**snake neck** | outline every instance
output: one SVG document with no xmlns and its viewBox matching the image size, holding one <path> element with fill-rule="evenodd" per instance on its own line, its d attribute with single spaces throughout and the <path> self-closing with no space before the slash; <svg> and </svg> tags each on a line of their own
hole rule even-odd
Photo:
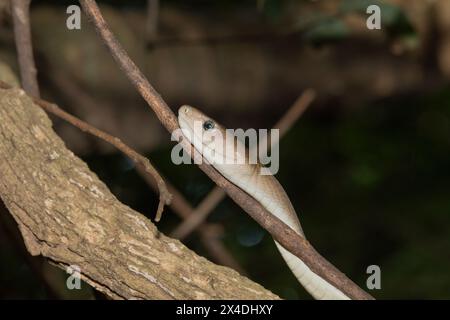
<svg viewBox="0 0 450 320">
<path fill-rule="evenodd" d="M 240 165 L 236 164 L 232 165 L 224 165 L 216 164 L 215 166 L 222 175 L 254 198 L 261 203 L 263 207 L 290 227 L 296 232 L 302 236 L 304 236 L 298 217 L 286 193 L 276 178 L 270 175 L 259 175 L 259 165 L 248 165 L 250 164 Z"/>
<path fill-rule="evenodd" d="M 300 235 L 305 237 L 296 213 L 286 193 L 276 178 L 272 176 L 260 175 L 257 165 L 246 165 L 214 165 L 222 175 L 254 198 L 263 205 L 263 207 L 286 224 Z M 311 270 L 302 260 L 291 253 L 275 241 L 278 249 L 291 270 L 302 285 L 315 299 L 349 299 L 346 295 Z"/>
</svg>

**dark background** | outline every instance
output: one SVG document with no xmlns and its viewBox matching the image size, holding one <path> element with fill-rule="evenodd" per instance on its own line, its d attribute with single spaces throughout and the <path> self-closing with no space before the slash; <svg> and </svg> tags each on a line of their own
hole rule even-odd
<svg viewBox="0 0 450 320">
<path fill-rule="evenodd" d="M 367 277 L 366 268 L 373 263 L 381 268 L 381 290 L 371 290 L 371 294 L 380 299 L 450 299 L 450 2 L 446 0 L 429 3 L 421 0 L 363 1 L 177 1 L 161 0 L 157 36 L 152 38 L 147 34 L 145 1 L 99 1 L 106 19 L 122 44 L 174 111 L 183 103 L 196 106 L 229 128 L 270 128 L 307 87 L 316 90 L 318 98 L 281 141 L 279 179 L 299 213 L 305 233 L 316 249 L 364 289 Z M 84 17 L 81 30 L 67 31 L 65 7 L 73 1 L 36 1 L 32 2 L 31 18 L 35 53 L 42 96 L 90 123 L 118 137 L 150 158 L 167 179 L 195 206 L 213 188 L 213 183 L 195 166 L 174 166 L 169 159 L 172 143 L 149 109 L 118 69 Z M 230 200 L 226 199 L 209 215 L 208 222 L 221 226 L 223 243 L 249 277 L 285 299 L 310 298 L 293 276 L 277 251 L 270 236 Z M 0 223 L 0 297 L 5 299 L 102 298 L 86 285 L 79 292 L 65 289 L 65 273 L 41 259 L 28 257 L 10 219 L 3 218 Z M 54 118 L 55 129 L 75 153 L 84 159 L 122 202 L 153 219 L 158 197 L 135 171 L 129 160 L 107 145 Z M 7 8 L 2 7 L 0 18 L 0 64 L 11 68 L 17 74 L 12 28 Z M 379 4 L 382 12 L 382 30 L 368 30 L 365 25 L 367 4 Z M 157 228 L 168 235 L 181 221 L 167 208 Z M 211 259 L 195 232 L 184 241 L 192 250 Z"/>
</svg>

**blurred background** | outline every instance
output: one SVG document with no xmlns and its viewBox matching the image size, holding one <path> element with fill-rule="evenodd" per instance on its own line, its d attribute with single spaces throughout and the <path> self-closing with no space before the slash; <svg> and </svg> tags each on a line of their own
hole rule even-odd
<svg viewBox="0 0 450 320">
<path fill-rule="evenodd" d="M 450 0 L 339 0 L 307 1 L 293 0 L 98 1 L 110 27 L 132 58 L 174 111 L 182 104 L 194 105 L 229 128 L 270 128 L 308 87 L 315 90 L 316 98 L 306 112 L 281 140 L 279 180 L 286 190 L 299 214 L 307 237 L 319 252 L 362 287 L 366 289 L 367 267 L 374 264 L 381 267 L 381 289 L 369 292 L 378 299 L 450 299 Z M 66 8 L 75 1 L 31 1 L 32 36 L 42 98 L 58 103 L 63 109 L 116 136 L 148 157 L 172 185 L 195 207 L 215 186 L 196 166 L 171 164 L 170 154 L 173 143 L 152 112 L 118 68 L 86 19 L 82 17 L 81 30 L 68 30 Z M 231 200 L 225 199 L 212 211 L 203 227 L 188 235 L 183 242 L 194 251 L 217 263 L 229 265 L 286 299 L 310 299 L 283 261 L 269 235 Z M 28 256 L 12 218 L 0 218 L 0 298 L 7 299 L 102 299 L 84 282 L 81 290 L 66 290 L 66 274 L 41 258 Z M 158 197 L 127 159 L 112 147 L 53 117 L 55 129 L 74 153 L 81 157 L 123 203 L 153 219 Z M 17 84 L 18 69 L 8 0 L 0 2 L 0 79 Z M 182 221 L 175 209 L 167 208 L 157 227 L 168 236 Z M 381 30 L 368 30 L 366 8 L 375 3 L 381 8 Z"/>
</svg>

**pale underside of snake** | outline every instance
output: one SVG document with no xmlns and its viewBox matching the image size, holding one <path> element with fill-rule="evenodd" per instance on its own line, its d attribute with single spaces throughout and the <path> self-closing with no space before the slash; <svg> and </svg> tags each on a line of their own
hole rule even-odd
<svg viewBox="0 0 450 320">
<path fill-rule="evenodd" d="M 262 204 L 267 210 L 286 224 L 301 236 L 304 236 L 297 214 L 283 188 L 273 175 L 260 175 L 261 165 L 248 163 L 248 153 L 240 151 L 246 148 L 236 148 L 240 142 L 236 140 L 225 139 L 227 136 L 223 127 L 215 121 L 198 110 L 189 106 L 182 106 L 178 112 L 178 121 L 184 135 L 204 158 L 221 174 L 228 180 L 240 188 Z M 277 247 L 289 267 L 303 287 L 316 299 L 350 299 L 344 293 L 311 270 L 302 260 L 291 253 L 275 241 Z M 222 155 L 227 161 L 217 161 L 218 152 Z M 224 139 L 218 143 L 218 137 Z M 233 150 L 233 152 L 225 152 L 225 150 Z M 213 153 L 217 158 L 212 158 Z M 226 149 L 227 143 L 230 149 Z M 213 150 L 215 152 L 204 152 Z"/>
</svg>

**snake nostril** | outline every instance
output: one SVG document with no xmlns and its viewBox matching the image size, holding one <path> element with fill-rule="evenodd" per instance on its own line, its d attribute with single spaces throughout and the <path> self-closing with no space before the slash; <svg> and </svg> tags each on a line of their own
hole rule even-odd
<svg viewBox="0 0 450 320">
<path fill-rule="evenodd" d="M 180 113 L 178 114 L 189 114 L 189 110 L 190 108 L 186 105 L 182 106 L 181 106 L 178 112 Z"/>
</svg>

